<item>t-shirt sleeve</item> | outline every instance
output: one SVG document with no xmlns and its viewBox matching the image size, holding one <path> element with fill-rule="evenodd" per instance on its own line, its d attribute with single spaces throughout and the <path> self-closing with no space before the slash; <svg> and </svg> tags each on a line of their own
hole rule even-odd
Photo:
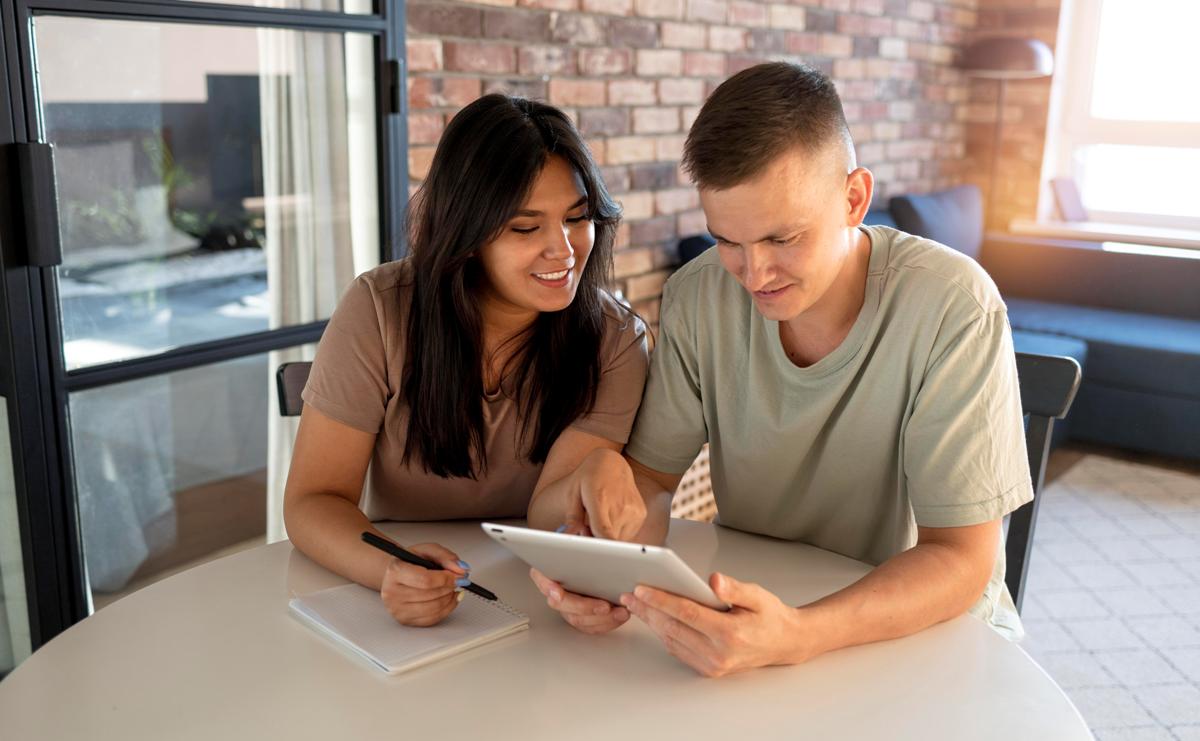
<svg viewBox="0 0 1200 741">
<path fill-rule="evenodd" d="M 594 405 L 589 413 L 579 418 L 572 424 L 573 428 L 622 444 L 626 443 L 638 409 L 645 383 L 648 363 L 648 350 L 646 328 L 643 322 L 635 316 L 630 315 L 616 321 L 606 318 L 607 332 L 602 345 L 604 360 Z"/>
<path fill-rule="evenodd" d="M 385 345 L 379 308 L 372 286 L 364 277 L 358 277 L 343 296 L 325 329 L 318 347 L 302 399 L 330 418 L 365 432 L 379 433 L 385 413 L 388 395 Z"/>
<path fill-rule="evenodd" d="M 672 474 L 684 473 L 693 462 L 707 440 L 695 343 L 684 320 L 684 307 L 670 300 L 669 284 L 663 300 L 659 333 L 651 359 L 647 385 L 626 452 L 631 457 L 651 469 Z"/>
<path fill-rule="evenodd" d="M 1024 426 L 1013 345 L 1006 312 L 1000 308 L 978 316 L 961 329 L 936 342 L 904 435 L 903 466 L 916 524 L 928 527 L 953 527 L 984 523 L 1001 517 L 1033 498 L 1024 440 Z"/>
</svg>

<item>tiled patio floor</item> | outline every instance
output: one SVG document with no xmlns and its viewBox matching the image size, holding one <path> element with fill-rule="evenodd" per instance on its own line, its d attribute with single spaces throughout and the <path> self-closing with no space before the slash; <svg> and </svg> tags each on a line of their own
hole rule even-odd
<svg viewBox="0 0 1200 741">
<path fill-rule="evenodd" d="M 1046 486 L 1035 533 L 1035 549 L 1023 612 L 1028 636 L 1023 646 L 1058 682 L 1071 697 L 1099 739 L 1200 739 L 1200 467 L 1174 464 L 1157 465 L 1094 451 L 1083 453 L 1070 449 L 1056 453 L 1051 466 L 1065 470 Z"/>
</svg>

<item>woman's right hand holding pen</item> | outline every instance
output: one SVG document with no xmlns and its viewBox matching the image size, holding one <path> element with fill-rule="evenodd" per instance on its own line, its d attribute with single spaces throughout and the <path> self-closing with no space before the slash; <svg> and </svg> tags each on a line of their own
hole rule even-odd
<svg viewBox="0 0 1200 741">
<path fill-rule="evenodd" d="M 406 550 L 443 566 L 443 571 L 431 570 L 393 558 L 389 562 L 382 581 L 381 596 L 384 604 L 395 620 L 404 625 L 425 627 L 437 624 L 454 610 L 460 599 L 460 588 L 468 581 L 469 565 L 459 559 L 455 553 L 438 544 L 425 543 L 411 546 Z"/>
</svg>

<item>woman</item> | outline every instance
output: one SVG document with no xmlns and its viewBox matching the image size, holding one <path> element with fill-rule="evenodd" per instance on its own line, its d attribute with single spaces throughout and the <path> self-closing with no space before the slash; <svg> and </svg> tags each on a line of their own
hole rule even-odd
<svg viewBox="0 0 1200 741">
<path fill-rule="evenodd" d="M 305 402 L 285 493 L 284 520 L 293 545 L 327 568 L 379 592 L 392 615 L 403 624 L 425 626 L 441 621 L 457 606 L 456 588 L 469 579 L 469 566 L 441 544 L 410 545 L 408 549 L 442 565 L 446 571 L 430 571 L 395 560 L 359 540 L 374 520 L 430 520 L 527 516 L 532 526 L 553 529 L 563 524 L 626 540 L 636 535 L 646 510 L 619 451 L 627 439 L 641 396 L 648 361 L 644 324 L 605 291 L 619 215 L 577 130 L 561 111 L 541 103 L 490 94 L 465 107 L 446 127 L 426 180 L 411 204 L 410 258 L 383 265 L 360 276 L 347 291 L 324 332 L 303 397 Z"/>
</svg>

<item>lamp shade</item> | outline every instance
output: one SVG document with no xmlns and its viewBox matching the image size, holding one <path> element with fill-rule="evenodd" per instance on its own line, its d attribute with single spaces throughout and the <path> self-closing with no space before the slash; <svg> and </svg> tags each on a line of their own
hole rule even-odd
<svg viewBox="0 0 1200 741">
<path fill-rule="evenodd" d="M 966 48 L 960 65 L 972 76 L 996 79 L 1030 79 L 1048 76 L 1053 72 L 1053 54 L 1047 45 L 1039 40 L 1010 37 L 996 37 L 978 40 Z"/>
</svg>

